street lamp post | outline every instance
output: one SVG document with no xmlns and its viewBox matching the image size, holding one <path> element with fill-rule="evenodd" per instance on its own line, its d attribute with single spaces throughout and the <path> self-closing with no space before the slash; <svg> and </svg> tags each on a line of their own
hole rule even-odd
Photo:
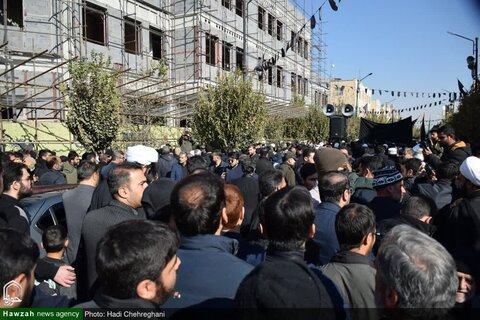
<svg viewBox="0 0 480 320">
<path fill-rule="evenodd" d="M 368 77 L 372 75 L 374 73 L 370 73 L 368 74 L 359 80 L 357 80 L 356 85 L 356 100 L 355 105 L 356 111 L 356 115 L 358 118 L 359 106 L 358 107 L 359 92 L 360 88 L 359 88 L 361 81 Z"/>
<path fill-rule="evenodd" d="M 454 33 L 447 31 L 448 34 L 456 36 L 472 42 L 473 46 L 473 56 L 471 56 L 467 57 L 467 60 L 468 66 L 472 71 L 472 77 L 474 81 L 474 88 L 477 89 L 479 84 L 478 71 L 478 37 L 475 37 L 475 39 L 473 39 Z"/>
</svg>

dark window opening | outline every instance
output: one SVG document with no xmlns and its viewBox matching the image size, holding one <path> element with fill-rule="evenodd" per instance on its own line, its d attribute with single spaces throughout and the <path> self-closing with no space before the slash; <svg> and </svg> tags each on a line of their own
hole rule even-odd
<svg viewBox="0 0 480 320">
<path fill-rule="evenodd" d="M 258 28 L 262 30 L 264 30 L 264 22 L 265 10 L 263 8 L 259 7 L 258 8 Z"/>
<path fill-rule="evenodd" d="M 309 46 L 307 41 L 305 41 L 304 44 L 304 58 L 308 60 L 309 55 L 308 54 Z"/>
<path fill-rule="evenodd" d="M 298 76 L 297 79 L 297 93 L 300 94 L 302 93 L 302 84 L 303 82 L 301 76 Z"/>
<path fill-rule="evenodd" d="M 231 0 L 222 0 L 222 6 L 226 7 L 228 9 L 232 8 L 231 7 Z"/>
<path fill-rule="evenodd" d="M 222 45 L 222 68 L 225 70 L 230 70 L 231 66 L 231 51 L 232 45 L 226 42 L 223 42 Z"/>
<path fill-rule="evenodd" d="M 275 18 L 270 14 L 268 14 L 268 34 L 270 35 L 274 35 L 275 23 Z"/>
<path fill-rule="evenodd" d="M 14 26 L 18 27 L 23 28 L 24 24 L 23 17 L 23 0 L 7 0 L 7 26 Z M 4 23 L 4 7 L 3 0 L 0 0 L 0 22 L 2 26 Z"/>
<path fill-rule="evenodd" d="M 243 0 L 236 0 L 236 7 L 235 11 L 238 16 L 242 17 L 243 15 Z"/>
<path fill-rule="evenodd" d="M 273 73 L 272 66 L 269 65 L 267 70 L 268 82 L 269 85 L 272 85 L 273 81 Z"/>
<path fill-rule="evenodd" d="M 281 67 L 277 67 L 276 76 L 276 85 L 278 88 L 282 88 L 283 86 L 283 69 Z"/>
<path fill-rule="evenodd" d="M 211 65 L 215 65 L 216 63 L 216 43 L 218 39 L 218 38 L 207 33 L 206 36 L 206 41 L 205 45 L 206 49 L 206 63 Z"/>
<path fill-rule="evenodd" d="M 297 40 L 298 55 L 299 53 L 300 57 L 303 57 L 303 52 L 304 48 L 303 44 L 303 40 L 300 36 Z"/>
<path fill-rule="evenodd" d="M 276 34 L 277 40 L 282 40 L 283 36 L 283 24 L 279 21 L 277 19 Z"/>
<path fill-rule="evenodd" d="M 296 75 L 295 73 L 291 73 L 291 89 L 292 93 L 296 92 Z"/>
<path fill-rule="evenodd" d="M 140 54 L 141 42 L 141 23 L 137 21 L 129 19 L 125 16 L 124 27 L 124 41 L 125 51 L 131 53 L 136 54 Z"/>
<path fill-rule="evenodd" d="M 308 79 L 304 79 L 303 94 L 303 95 L 307 96 L 308 94 Z"/>
<path fill-rule="evenodd" d="M 150 30 L 150 50 L 152 54 L 153 59 L 158 60 L 162 59 L 163 53 L 163 46 L 162 48 L 163 40 L 163 32 L 157 29 L 151 27 Z"/>
<path fill-rule="evenodd" d="M 105 34 L 106 36 L 106 9 L 89 3 L 87 1 L 85 9 L 83 12 L 83 37 L 88 41 L 103 45 L 107 44 L 106 43 Z"/>
<path fill-rule="evenodd" d="M 241 70 L 243 71 L 243 49 L 236 47 L 236 67 Z"/>
<path fill-rule="evenodd" d="M 14 118 L 15 113 L 13 109 L 14 108 L 9 107 L 7 108 L 3 107 L 1 112 L 2 118 L 2 120 L 13 120 Z"/>
</svg>

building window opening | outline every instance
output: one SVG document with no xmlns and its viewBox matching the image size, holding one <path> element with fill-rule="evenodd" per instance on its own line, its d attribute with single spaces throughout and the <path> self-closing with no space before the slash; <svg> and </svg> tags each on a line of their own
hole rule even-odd
<svg viewBox="0 0 480 320">
<path fill-rule="evenodd" d="M 277 40 L 280 40 L 280 42 L 283 38 L 283 31 L 282 33 L 283 28 L 283 24 L 279 21 L 277 19 L 276 34 Z"/>
<path fill-rule="evenodd" d="M 223 6 L 228 9 L 232 8 L 231 7 L 231 0 L 222 0 L 222 6 Z"/>
<path fill-rule="evenodd" d="M 243 57 L 244 53 L 242 48 L 236 47 L 236 66 L 238 69 L 243 71 Z"/>
<path fill-rule="evenodd" d="M 277 67 L 276 74 L 276 85 L 278 88 L 282 88 L 283 86 L 283 69 L 281 67 Z"/>
<path fill-rule="evenodd" d="M 23 1 L 19 0 L 7 0 L 7 26 L 13 26 L 23 28 L 24 24 L 23 17 Z M 2 0 L 0 2 L 0 22 L 2 26 L 4 23 L 4 4 Z"/>
<path fill-rule="evenodd" d="M 163 42 L 163 32 L 157 29 L 151 27 L 150 30 L 150 50 L 152 54 L 153 59 L 158 60 L 162 59 L 163 55 L 163 46 L 162 48 Z"/>
<path fill-rule="evenodd" d="M 88 41 L 99 44 L 104 45 L 106 44 L 106 9 L 89 3 L 87 1 L 85 9 L 83 12 L 83 38 Z"/>
<path fill-rule="evenodd" d="M 243 15 L 243 1 L 245 0 L 236 0 L 236 6 L 235 11 L 238 16 L 242 17 Z"/>
<path fill-rule="evenodd" d="M 225 70 L 229 71 L 231 67 L 231 51 L 232 45 L 226 42 L 223 42 L 222 45 L 222 68 Z"/>
<path fill-rule="evenodd" d="M 262 30 L 264 30 L 264 22 L 265 10 L 259 6 L 258 9 L 258 28 Z"/>
<path fill-rule="evenodd" d="M 268 34 L 273 36 L 274 35 L 275 27 L 275 17 L 270 14 L 268 14 Z"/>
<path fill-rule="evenodd" d="M 216 53 L 215 55 L 216 43 L 218 39 L 218 38 L 207 33 L 206 36 L 206 41 L 205 45 L 206 49 L 206 63 L 211 65 L 215 65 L 216 63 Z"/>
<path fill-rule="evenodd" d="M 125 16 L 124 27 L 124 43 L 125 51 L 134 54 L 139 54 L 141 46 L 141 23 L 137 21 L 129 19 Z"/>
</svg>

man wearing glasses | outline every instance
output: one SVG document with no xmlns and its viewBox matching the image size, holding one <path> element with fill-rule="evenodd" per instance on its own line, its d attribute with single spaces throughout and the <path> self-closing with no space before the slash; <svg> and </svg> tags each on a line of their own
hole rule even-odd
<svg viewBox="0 0 480 320">
<path fill-rule="evenodd" d="M 8 227 L 24 233 L 30 234 L 29 224 L 29 220 L 19 201 L 21 199 L 30 196 L 32 193 L 32 182 L 26 166 L 21 163 L 10 163 L 4 168 L 3 179 L 3 192 L 0 196 L 0 227 Z"/>
</svg>

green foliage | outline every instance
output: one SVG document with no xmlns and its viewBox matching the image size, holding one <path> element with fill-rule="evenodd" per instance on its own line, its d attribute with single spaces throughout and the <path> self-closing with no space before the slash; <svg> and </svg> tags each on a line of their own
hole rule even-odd
<svg viewBox="0 0 480 320">
<path fill-rule="evenodd" d="M 277 115 L 273 116 L 269 117 L 268 122 L 266 125 L 264 132 L 264 135 L 267 140 L 276 142 L 277 143 L 284 140 L 284 123 L 286 120 L 285 118 Z"/>
<path fill-rule="evenodd" d="M 473 90 L 461 99 L 461 101 L 458 112 L 456 113 L 449 119 L 446 121 L 449 121 L 455 129 L 457 137 L 468 142 L 476 142 L 480 141 L 480 131 L 478 127 L 478 116 L 480 113 L 480 89 L 476 89 L 478 90 Z"/>
<path fill-rule="evenodd" d="M 267 112 L 264 95 L 253 92 L 251 80 L 243 81 L 242 74 L 238 72 L 229 76 L 217 76 L 218 85 L 212 86 L 200 93 L 198 101 L 194 109 L 192 128 L 194 135 L 201 143 L 210 145 L 215 148 L 223 148 L 229 146 L 237 148 L 242 147 L 262 137 L 267 119 Z"/>
<path fill-rule="evenodd" d="M 121 103 L 120 97 L 116 87 L 118 77 L 118 73 L 109 70 L 111 62 L 110 58 L 105 59 L 103 55 L 99 53 L 92 52 L 90 61 L 84 58 L 70 63 L 68 67 L 72 80 L 69 87 L 63 86 L 60 89 L 65 99 L 65 104 L 69 111 L 66 123 L 69 130 L 85 149 L 91 151 L 98 151 L 109 148 L 116 136 L 119 124 L 119 111 Z"/>
<path fill-rule="evenodd" d="M 314 143 L 318 143 L 322 141 L 328 140 L 329 130 L 329 118 L 323 114 L 322 109 L 318 107 L 314 106 L 310 106 L 309 111 L 305 117 L 305 137 L 309 141 Z"/>
</svg>

